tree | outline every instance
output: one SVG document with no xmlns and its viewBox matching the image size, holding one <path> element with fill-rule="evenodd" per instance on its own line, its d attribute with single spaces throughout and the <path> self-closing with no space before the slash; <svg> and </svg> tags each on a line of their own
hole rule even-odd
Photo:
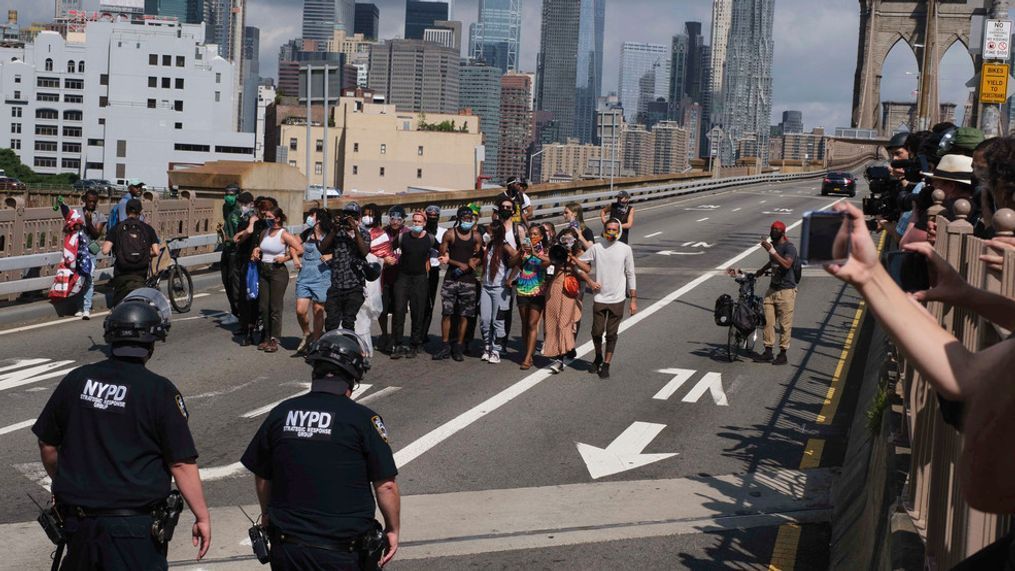
<svg viewBox="0 0 1015 571">
<path fill-rule="evenodd" d="M 20 159 L 14 151 L 8 148 L 4 148 L 0 150 L 0 168 L 9 176 L 26 183 L 72 184 L 78 180 L 78 175 L 73 173 L 65 173 L 57 175 L 44 175 L 36 173 L 30 168 L 22 163 Z"/>
</svg>

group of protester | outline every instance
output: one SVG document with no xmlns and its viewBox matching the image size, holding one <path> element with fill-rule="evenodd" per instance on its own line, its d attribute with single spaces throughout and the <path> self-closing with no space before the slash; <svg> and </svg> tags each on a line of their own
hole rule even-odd
<svg viewBox="0 0 1015 571">
<path fill-rule="evenodd" d="M 921 302 L 933 301 L 968 310 L 1008 331 L 1015 330 L 1015 300 L 970 285 L 935 249 L 939 221 L 964 216 L 973 226 L 973 234 L 988 241 L 980 259 L 995 271 L 1001 271 L 1004 262 L 998 252 L 1015 249 L 1015 238 L 998 234 L 994 216 L 1000 209 L 1015 209 L 1015 137 L 984 139 L 982 132 L 943 123 L 928 131 L 895 137 L 887 147 L 893 159 L 894 175 L 911 196 L 899 220 L 881 220 L 878 225 L 897 239 L 903 250 L 924 255 L 930 268 L 931 289 L 913 294 L 905 293 L 882 264 L 861 210 L 845 202 L 835 206 L 851 219 L 851 253 L 846 264 L 827 266 L 827 271 L 856 287 L 902 353 L 939 395 L 944 419 L 963 432 L 964 444 L 958 469 L 964 497 L 971 507 L 991 514 L 1015 512 L 1015 458 L 1006 450 L 1015 430 L 1015 393 L 1010 386 L 1010 372 L 1015 365 L 1015 337 L 977 352 L 970 351 L 927 311 Z M 1011 534 L 960 564 L 957 569 L 1002 569 L 1015 564 Z M 937 190 L 944 191 L 943 212 L 935 215 L 930 195 Z M 919 173 L 908 167 L 914 162 L 928 166 Z M 971 211 L 956 207 L 960 199 L 968 201 Z"/>
<path fill-rule="evenodd" d="M 544 340 L 540 354 L 551 359 L 550 370 L 560 372 L 576 358 L 576 344 L 586 289 L 594 294 L 592 334 L 596 350 L 591 372 L 608 379 L 619 328 L 628 300 L 632 314 L 638 310 L 633 254 L 625 239 L 634 221 L 634 210 L 625 191 L 599 214 L 604 227 L 599 241 L 585 223 L 583 207 L 574 202 L 564 208 L 564 227 L 532 221 L 532 208 L 525 181 L 510 178 L 503 193 L 495 199 L 492 217 L 483 222 L 478 202 L 459 208 L 449 228 L 440 224 L 441 208 L 435 204 L 411 213 L 396 205 L 385 210 L 376 204 L 345 203 L 337 214 L 318 208 L 308 212 L 299 236 L 286 231 L 286 216 L 272 197 L 254 197 L 236 186 L 227 187 L 223 209 L 222 278 L 243 346 L 254 345 L 265 352 L 278 352 L 289 273 L 286 263 L 291 261 L 296 270 L 296 315 L 303 334 L 295 355 L 303 355 L 323 332 L 339 328 L 355 330 L 372 352 L 372 323 L 379 324 L 377 350 L 393 359 L 415 358 L 424 351 L 440 292 L 440 342 L 432 349 L 432 359 L 463 361 L 466 355 L 479 355 L 484 362 L 500 363 L 507 349 L 516 306 L 521 333 L 519 364 L 523 370 L 533 367 L 540 331 Z M 481 345 L 471 352 L 478 324 Z"/>
</svg>

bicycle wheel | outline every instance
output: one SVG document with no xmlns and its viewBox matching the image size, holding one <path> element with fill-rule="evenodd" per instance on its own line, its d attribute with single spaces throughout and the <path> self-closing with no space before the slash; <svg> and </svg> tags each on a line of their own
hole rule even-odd
<svg viewBox="0 0 1015 571">
<path fill-rule="evenodd" d="M 727 357 L 729 362 L 734 362 L 736 358 L 738 347 L 740 341 L 738 332 L 734 326 L 730 325 L 728 329 L 727 352 Z"/>
<path fill-rule="evenodd" d="M 168 290 L 170 303 L 175 310 L 179 313 L 185 313 L 189 311 L 191 307 L 193 299 L 193 288 L 192 279 L 188 271 L 180 265 L 175 265 L 169 268 Z"/>
</svg>

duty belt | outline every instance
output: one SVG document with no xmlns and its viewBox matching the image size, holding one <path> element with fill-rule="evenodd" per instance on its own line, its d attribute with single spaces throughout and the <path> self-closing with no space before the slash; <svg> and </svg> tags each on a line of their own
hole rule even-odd
<svg viewBox="0 0 1015 571">
<path fill-rule="evenodd" d="M 153 507 L 135 508 L 105 509 L 68 505 L 62 505 L 58 504 L 58 509 L 66 516 L 71 516 L 81 518 L 110 517 L 124 517 L 152 515 Z"/>
<path fill-rule="evenodd" d="M 339 541 L 332 541 L 317 539 L 308 539 L 301 537 L 273 528 L 271 535 L 273 541 L 305 547 L 341 552 L 354 552 L 360 549 L 360 542 L 358 538 Z"/>
</svg>

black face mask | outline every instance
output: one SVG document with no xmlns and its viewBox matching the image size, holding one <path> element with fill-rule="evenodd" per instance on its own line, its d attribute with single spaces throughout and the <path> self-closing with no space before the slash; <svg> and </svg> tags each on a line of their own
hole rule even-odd
<svg viewBox="0 0 1015 571">
<path fill-rule="evenodd" d="M 427 217 L 426 230 L 432 233 L 435 232 L 438 226 L 438 218 L 434 217 Z"/>
<path fill-rule="evenodd" d="M 770 233 L 770 237 L 772 242 L 774 243 L 779 241 L 783 237 L 783 233 L 779 231 L 773 229 Z"/>
<path fill-rule="evenodd" d="M 498 212 L 500 218 L 504 220 L 510 219 L 514 214 L 513 209 L 500 209 Z"/>
</svg>

